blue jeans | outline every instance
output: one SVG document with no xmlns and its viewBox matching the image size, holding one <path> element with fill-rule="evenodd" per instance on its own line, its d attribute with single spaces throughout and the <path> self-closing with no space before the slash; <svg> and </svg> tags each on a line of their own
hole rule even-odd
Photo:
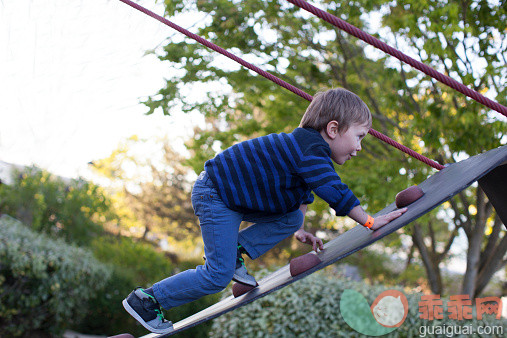
<svg viewBox="0 0 507 338">
<path fill-rule="evenodd" d="M 292 234 L 300 228 L 304 219 L 302 212 L 298 210 L 285 214 L 253 217 L 230 209 L 223 203 L 207 174 L 203 171 L 194 185 L 192 193 L 192 204 L 195 213 L 199 218 L 206 259 L 205 264 L 198 266 L 194 269 L 187 270 L 165 279 L 153 285 L 155 296 L 163 308 L 167 309 L 187 303 L 200 298 L 206 295 L 216 293 L 224 289 L 232 279 L 235 270 L 238 243 L 242 245 L 252 259 L 259 257 L 278 243 Z M 247 221 L 256 223 L 239 232 L 239 227 L 242 221 Z"/>
</svg>

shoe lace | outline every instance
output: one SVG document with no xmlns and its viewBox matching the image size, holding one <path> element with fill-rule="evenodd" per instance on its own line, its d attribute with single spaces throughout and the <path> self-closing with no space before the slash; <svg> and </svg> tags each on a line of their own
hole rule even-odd
<svg viewBox="0 0 507 338">
<path fill-rule="evenodd" d="M 149 310 L 153 310 L 156 314 L 160 321 L 162 322 L 166 321 L 166 320 L 162 311 L 161 308 L 160 304 L 154 299 L 150 298 L 150 303 L 148 307 Z"/>
<path fill-rule="evenodd" d="M 243 259 L 241 250 L 242 246 L 240 245 L 238 245 L 237 248 L 238 249 L 237 254 L 237 259 L 241 264 L 241 265 L 245 266 L 244 259 Z"/>
<path fill-rule="evenodd" d="M 161 322 L 165 322 L 166 321 L 162 312 L 160 309 L 161 308 L 156 308 L 155 311 L 157 313 L 157 317 L 159 317 L 159 319 Z"/>
</svg>

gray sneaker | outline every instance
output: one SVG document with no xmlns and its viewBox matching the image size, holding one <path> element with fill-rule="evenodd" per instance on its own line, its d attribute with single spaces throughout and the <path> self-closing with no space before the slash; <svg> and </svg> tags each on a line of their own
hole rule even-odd
<svg viewBox="0 0 507 338">
<path fill-rule="evenodd" d="M 142 288 L 137 288 L 131 292 L 127 298 L 123 300 L 122 304 L 126 311 L 145 327 L 147 329 L 152 332 L 161 334 L 164 333 L 168 333 L 174 330 L 172 322 L 166 320 L 163 315 L 161 307 L 157 300 L 152 296 L 144 292 Z"/>
<path fill-rule="evenodd" d="M 232 279 L 237 282 L 255 287 L 257 286 L 257 283 L 254 277 L 249 274 L 245 266 L 241 251 L 240 251 L 238 247 L 237 256 L 236 267 L 234 275 Z"/>
</svg>

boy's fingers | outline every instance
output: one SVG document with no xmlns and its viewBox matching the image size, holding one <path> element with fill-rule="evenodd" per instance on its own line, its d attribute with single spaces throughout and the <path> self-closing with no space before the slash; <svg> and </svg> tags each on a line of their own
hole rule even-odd
<svg viewBox="0 0 507 338">
<path fill-rule="evenodd" d="M 396 210 L 384 215 L 385 218 L 387 222 L 389 222 L 399 217 L 408 210 L 406 207 L 401 209 Z"/>
<path fill-rule="evenodd" d="M 398 217 L 400 216 L 408 210 L 407 208 L 403 208 L 401 209 L 396 210 L 392 212 L 391 213 L 391 214 L 395 214 L 397 218 Z"/>
<path fill-rule="evenodd" d="M 315 247 L 314 249 L 317 253 L 317 248 L 322 250 L 323 248 L 323 243 L 321 239 L 317 237 L 315 237 Z"/>
<path fill-rule="evenodd" d="M 318 245 L 318 238 L 314 237 L 312 239 L 312 246 L 313 250 L 317 252 L 318 247 L 317 243 Z"/>
<path fill-rule="evenodd" d="M 395 211 L 391 212 L 389 215 L 388 213 L 389 218 L 394 219 L 394 218 L 398 218 L 400 216 L 405 212 L 403 211 L 404 212 L 398 211 Z"/>
</svg>

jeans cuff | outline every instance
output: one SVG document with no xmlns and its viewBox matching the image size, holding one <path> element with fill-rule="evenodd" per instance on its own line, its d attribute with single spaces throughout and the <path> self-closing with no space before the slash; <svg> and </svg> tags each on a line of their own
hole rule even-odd
<svg viewBox="0 0 507 338">
<path fill-rule="evenodd" d="M 158 284 L 159 283 L 155 283 L 152 287 L 155 295 L 155 298 L 164 309 L 167 310 L 173 307 L 173 306 L 170 305 L 167 300 L 166 297 L 162 296 L 162 293 Z"/>
<path fill-rule="evenodd" d="M 242 236 L 241 232 L 240 234 L 239 232 L 238 238 L 238 242 L 244 249 L 247 253 L 248 256 L 253 260 L 259 257 L 260 255 L 258 251 L 256 250 L 254 245 L 250 243 L 246 237 Z"/>
</svg>

